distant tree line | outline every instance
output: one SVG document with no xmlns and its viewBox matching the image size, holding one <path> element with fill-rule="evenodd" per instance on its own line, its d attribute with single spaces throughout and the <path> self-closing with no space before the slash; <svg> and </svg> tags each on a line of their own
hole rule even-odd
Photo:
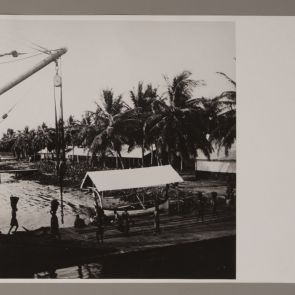
<svg viewBox="0 0 295 295">
<path fill-rule="evenodd" d="M 65 123 L 65 146 L 78 146 L 88 148 L 91 152 L 91 162 L 104 167 L 107 153 L 112 152 L 117 157 L 122 168 L 123 164 L 121 157 L 122 146 L 127 145 L 130 151 L 136 147 L 141 147 L 143 160 L 145 150 L 153 150 L 158 165 L 173 164 L 177 161 L 185 162 L 194 160 L 200 150 L 209 158 L 213 148 L 219 148 L 224 147 L 226 154 L 236 140 L 236 83 L 225 74 L 220 72 L 216 73 L 229 80 L 230 90 L 222 93 L 214 98 L 193 98 L 193 92 L 196 86 L 204 85 L 204 81 L 192 80 L 190 71 L 185 71 L 171 79 L 164 77 L 166 82 L 166 92 L 160 95 L 157 89 L 150 84 L 138 83 L 137 88 L 129 92 L 132 103 L 132 106 L 126 104 L 121 95 L 115 95 L 112 89 L 104 89 L 101 94 L 102 104 L 96 103 L 95 111 L 88 111 L 83 115 L 81 120 L 76 120 L 71 114 Z M 32 157 L 40 150 L 46 148 L 51 152 L 56 148 L 55 141 L 56 135 L 54 128 L 49 127 L 44 123 L 34 129 L 30 129 L 26 126 L 23 130 L 15 131 L 9 128 L 0 141 L 0 151 L 13 152 L 18 159 Z"/>
</svg>

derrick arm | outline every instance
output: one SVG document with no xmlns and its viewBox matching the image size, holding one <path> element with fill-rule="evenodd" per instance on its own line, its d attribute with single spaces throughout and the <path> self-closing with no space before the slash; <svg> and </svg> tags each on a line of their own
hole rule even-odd
<svg viewBox="0 0 295 295">
<path fill-rule="evenodd" d="M 51 63 L 54 62 L 61 56 L 67 52 L 67 48 L 61 48 L 52 53 L 47 57 L 37 64 L 32 68 L 18 77 L 1 88 L 0 89 L 0 95 L 4 94 L 6 92 L 20 83 L 34 74 Z"/>
</svg>

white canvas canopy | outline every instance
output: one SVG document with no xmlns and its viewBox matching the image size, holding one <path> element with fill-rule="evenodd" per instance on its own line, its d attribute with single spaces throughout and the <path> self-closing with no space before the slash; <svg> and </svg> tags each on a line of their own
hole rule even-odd
<svg viewBox="0 0 295 295">
<path fill-rule="evenodd" d="M 140 188 L 158 186 L 174 183 L 183 182 L 183 180 L 179 174 L 169 165 L 159 166 L 139 168 L 132 169 L 112 170 L 99 171 L 87 172 L 81 184 L 81 188 L 94 187 L 101 192 L 105 191 L 125 189 Z"/>
</svg>

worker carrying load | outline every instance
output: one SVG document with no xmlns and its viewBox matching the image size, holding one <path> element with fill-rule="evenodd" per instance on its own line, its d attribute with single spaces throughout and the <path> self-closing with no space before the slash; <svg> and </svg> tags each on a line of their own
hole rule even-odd
<svg viewBox="0 0 295 295">
<path fill-rule="evenodd" d="M 59 239 L 60 239 L 59 225 L 57 216 L 56 215 L 57 209 L 58 211 L 59 202 L 55 199 L 51 201 L 51 208 L 50 212 L 52 216 L 51 219 L 51 234 Z"/>
<path fill-rule="evenodd" d="M 15 227 L 14 234 L 17 231 L 18 227 L 18 221 L 16 215 L 17 209 L 17 205 L 19 198 L 14 196 L 11 196 L 10 199 L 12 211 L 11 214 L 12 215 L 11 219 L 10 228 L 8 233 L 9 235 L 14 226 Z"/>
</svg>

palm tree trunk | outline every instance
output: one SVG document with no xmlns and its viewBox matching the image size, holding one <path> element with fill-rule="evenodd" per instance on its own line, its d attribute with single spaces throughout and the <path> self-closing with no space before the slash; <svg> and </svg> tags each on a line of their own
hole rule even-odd
<svg viewBox="0 0 295 295">
<path fill-rule="evenodd" d="M 118 169 L 118 154 L 116 157 L 116 169 Z"/>
<path fill-rule="evenodd" d="M 142 145 L 142 167 L 144 167 L 144 145 Z"/>
<path fill-rule="evenodd" d="M 171 165 L 170 152 L 168 149 L 167 156 L 168 164 Z"/>
<path fill-rule="evenodd" d="M 156 144 L 156 150 L 155 148 L 156 156 L 157 165 L 160 166 L 160 163 L 158 149 Z"/>
<path fill-rule="evenodd" d="M 74 163 L 74 149 L 73 140 L 72 143 L 72 149 L 73 147 L 72 153 L 72 157 Z"/>
<path fill-rule="evenodd" d="M 153 145 L 151 145 L 151 160 L 150 165 L 153 166 Z"/>
<path fill-rule="evenodd" d="M 121 166 L 122 169 L 125 169 L 124 165 L 120 152 L 117 152 L 117 154 L 118 154 Z"/>
</svg>

